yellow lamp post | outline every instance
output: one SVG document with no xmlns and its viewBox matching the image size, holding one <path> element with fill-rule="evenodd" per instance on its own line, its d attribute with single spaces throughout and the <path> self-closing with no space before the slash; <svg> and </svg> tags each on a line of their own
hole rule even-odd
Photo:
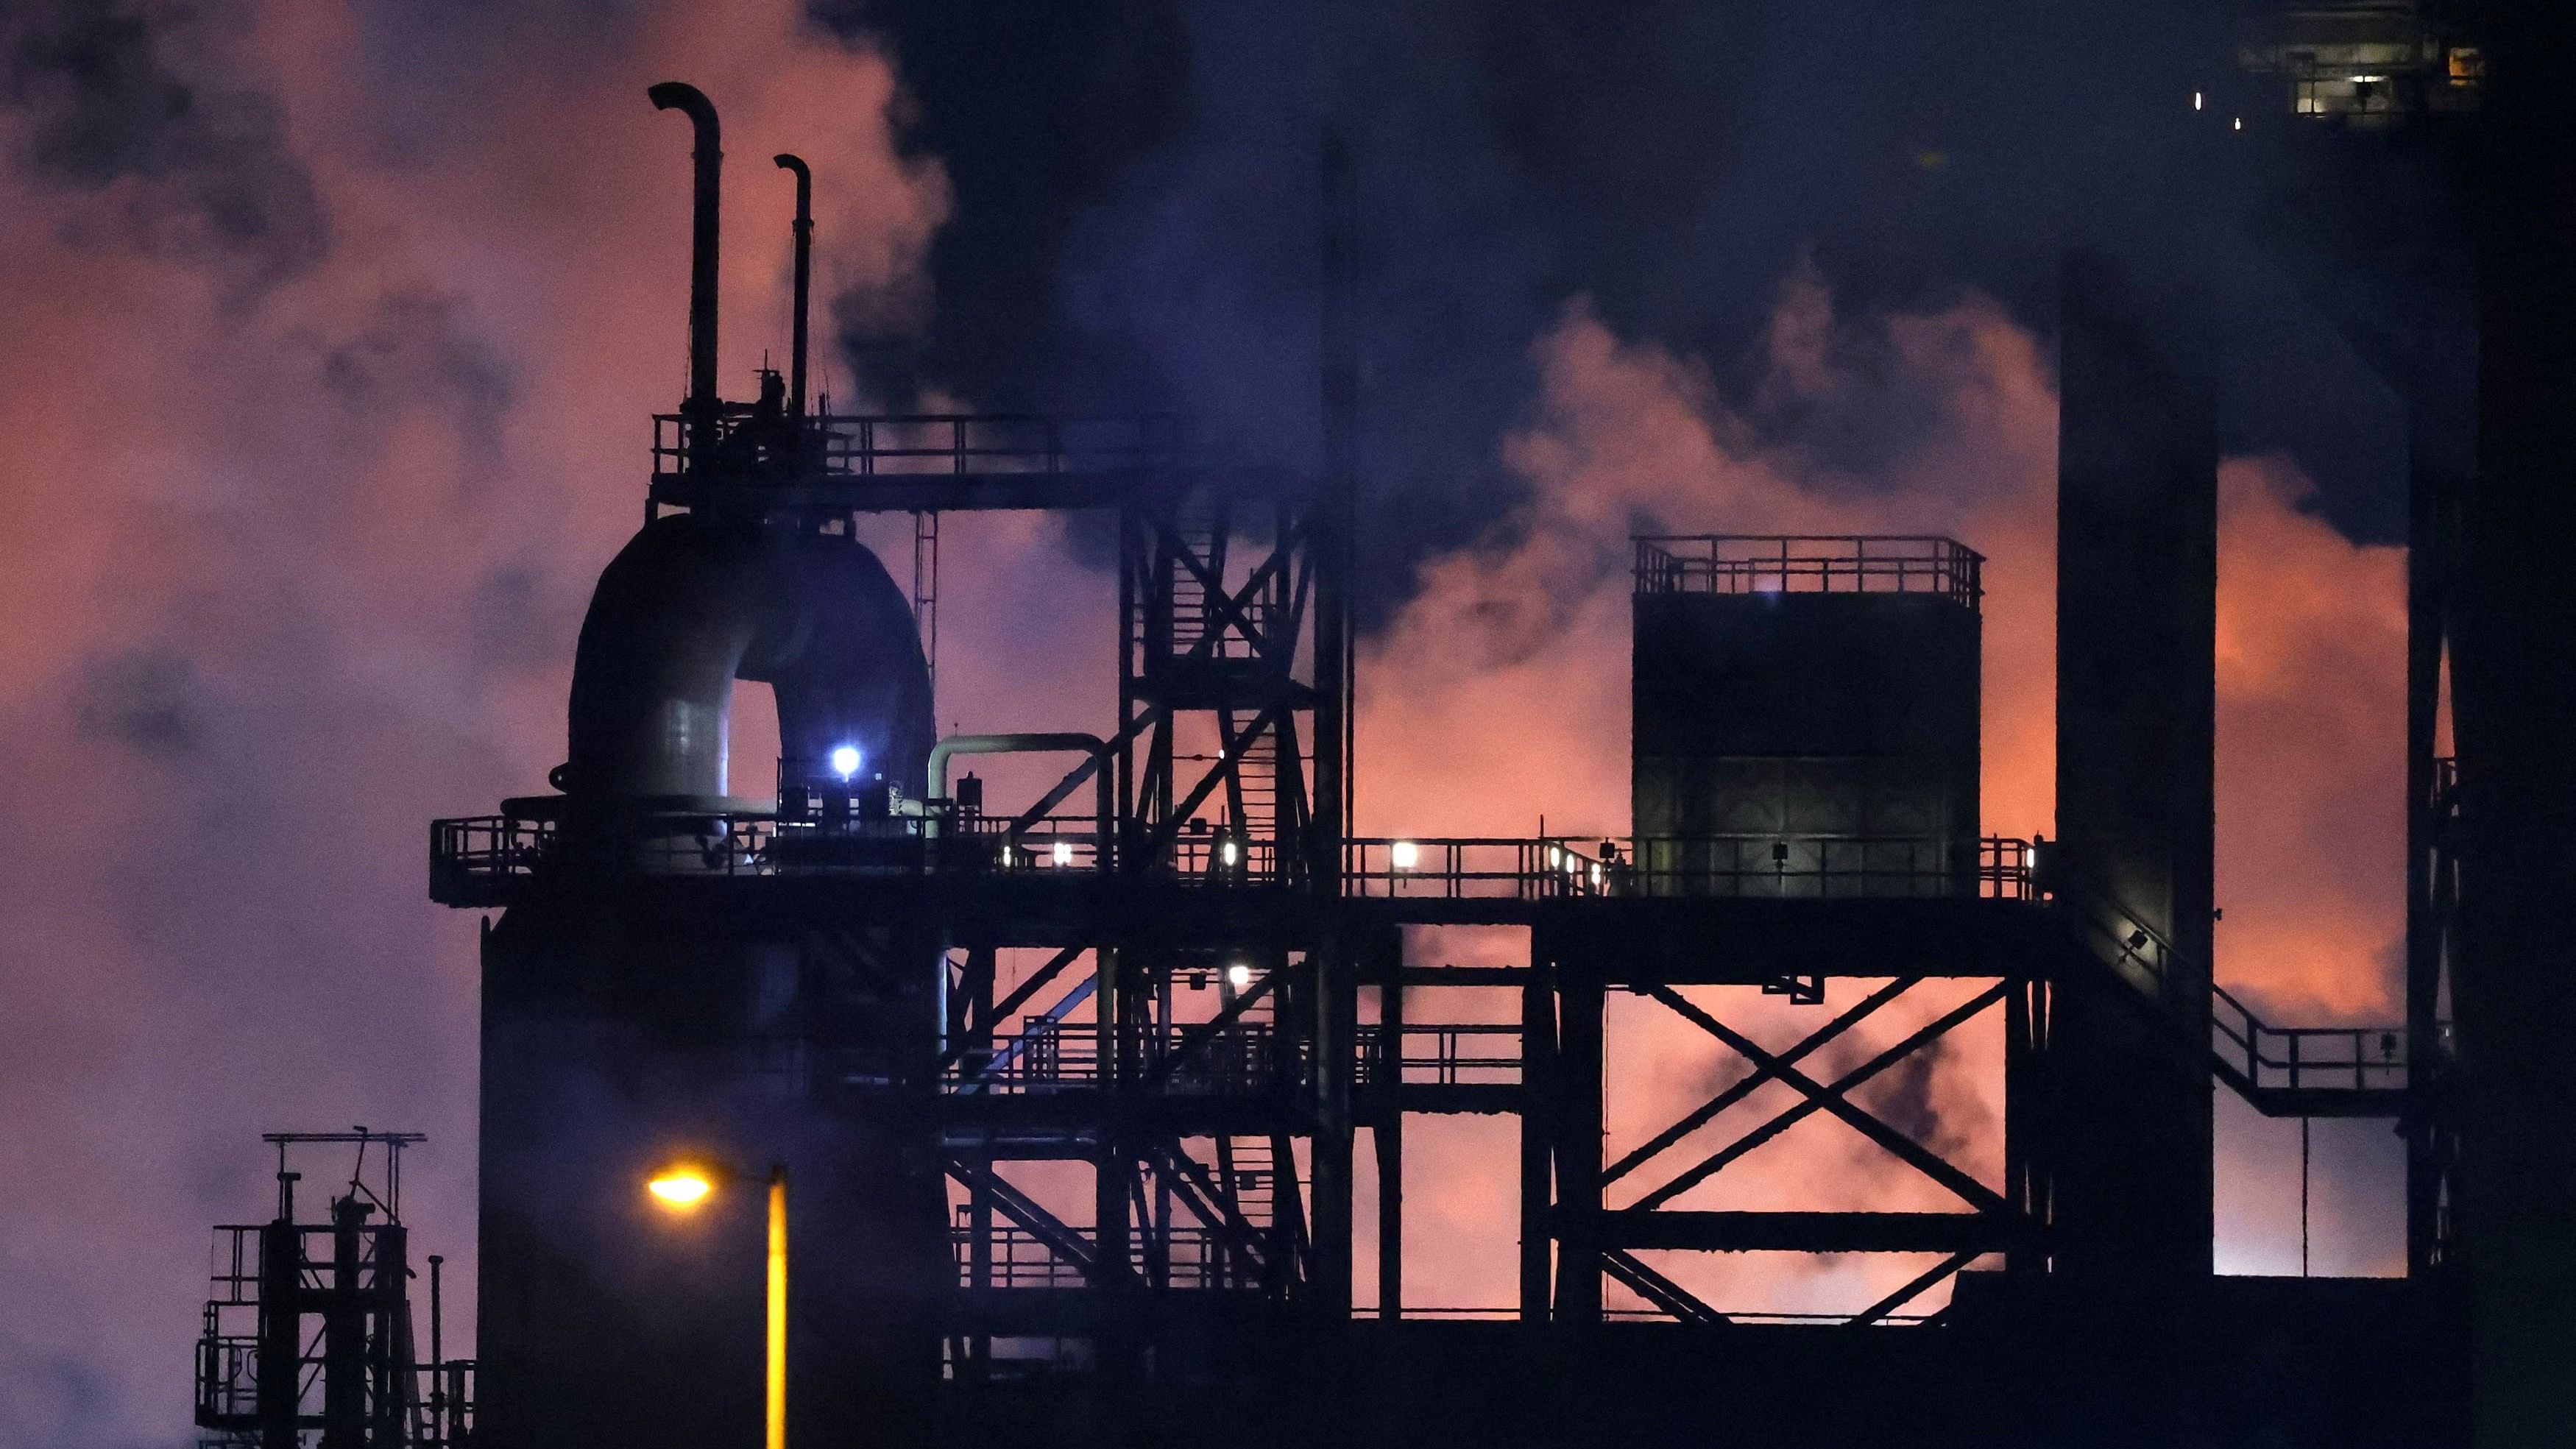
<svg viewBox="0 0 2576 1449">
<path fill-rule="evenodd" d="M 774 1164 L 768 1178 L 764 1389 L 765 1449 L 786 1449 L 787 1287 L 787 1173 L 784 1164 Z M 713 1196 L 719 1184 L 740 1176 L 724 1168 L 683 1161 L 658 1170 L 646 1183 L 648 1193 L 667 1211 L 691 1213 Z"/>
</svg>

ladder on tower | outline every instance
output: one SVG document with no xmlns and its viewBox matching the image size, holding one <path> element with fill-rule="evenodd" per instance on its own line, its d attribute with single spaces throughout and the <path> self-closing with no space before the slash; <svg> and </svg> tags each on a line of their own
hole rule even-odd
<svg viewBox="0 0 2576 1449">
<path fill-rule="evenodd" d="M 1172 654 L 1177 657 L 1191 654 L 1211 634 L 1221 630 L 1220 616 L 1212 603 L 1210 593 L 1198 572 L 1176 558 L 1173 563 L 1170 602 Z M 1213 520 L 1194 519 L 1174 524 L 1171 533 L 1176 553 L 1204 562 L 1221 580 L 1223 571 L 1223 556 L 1218 547 L 1218 532 Z"/>
<path fill-rule="evenodd" d="M 939 544 L 939 513 L 935 511 L 914 512 L 912 609 L 935 699 Z"/>
<path fill-rule="evenodd" d="M 1265 728 L 1242 746 L 1231 763 L 1234 782 L 1229 801 L 1237 830 L 1245 841 L 1276 841 L 1279 837 L 1279 738 L 1276 729 Z"/>
</svg>

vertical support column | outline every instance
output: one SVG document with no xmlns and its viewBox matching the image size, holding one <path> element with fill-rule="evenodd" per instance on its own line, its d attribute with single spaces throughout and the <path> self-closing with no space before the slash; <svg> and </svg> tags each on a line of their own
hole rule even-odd
<svg viewBox="0 0 2576 1449">
<path fill-rule="evenodd" d="M 965 1164 L 970 1172 L 967 1207 L 968 1251 L 968 1284 L 980 1325 L 987 1294 L 994 1286 L 994 1161 L 988 1137 L 980 1132 Z M 962 1075 L 987 1069 L 991 1061 L 996 1030 L 996 983 L 998 964 L 995 948 L 985 943 L 968 948 L 966 1028 L 961 1041 L 951 1045 L 958 1056 L 957 1071 Z M 979 1330 L 965 1340 L 965 1375 L 979 1380 L 989 1374 L 992 1336 Z"/>
<path fill-rule="evenodd" d="M 2069 253 L 2062 288 L 2058 623 L 2059 890 L 2097 898 L 2172 944 L 2158 994 L 2179 1035 L 2116 994 L 2133 989 L 2106 970 L 2073 975 L 2051 997 L 2052 1182 L 2058 1270 L 2158 1277 L 2207 1274 L 2212 1268 L 2212 1076 L 2208 1055 L 2212 890 L 2217 455 L 2210 337 L 2195 237 L 2185 224 L 2117 258 L 2096 248 Z"/>
<path fill-rule="evenodd" d="M 1557 1204 L 1553 1215 L 1557 1240 L 1555 1315 L 1560 1322 L 1599 1322 L 1602 1306 L 1602 1162 L 1605 995 L 1598 962 L 1587 958 L 1564 959 L 1551 949 L 1557 981 L 1560 1041 L 1555 1084 L 1554 1141 Z"/>
<path fill-rule="evenodd" d="M 292 1175 L 281 1171 L 280 1215 L 260 1230 L 258 1339 L 255 1366 L 261 1449 L 300 1449 L 301 1441 L 297 1423 L 300 1403 L 301 1310 L 303 1306 L 301 1237 L 293 1221 L 290 1195 Z"/>
<path fill-rule="evenodd" d="M 937 621 L 939 553 L 939 514 L 935 510 L 914 513 L 913 558 L 913 614 L 934 696 L 937 665 Z"/>
<path fill-rule="evenodd" d="M 1138 870 L 1147 853 L 1142 849 L 1143 781 L 1136 768 L 1136 724 L 1144 707 L 1142 692 L 1144 590 L 1141 586 L 1144 561 L 1138 549 L 1144 523 L 1131 508 L 1118 513 L 1118 647 L 1120 663 L 1118 722 L 1114 760 L 1103 763 L 1105 769 L 1114 766 L 1113 793 L 1118 814 L 1116 859 L 1119 869 Z"/>
<path fill-rule="evenodd" d="M 1374 1107 L 1373 1133 L 1378 1175 L 1378 1297 L 1380 1318 L 1392 1321 L 1402 1317 L 1404 1235 L 1403 1230 L 1403 1027 L 1405 1018 L 1400 951 L 1382 961 L 1379 1016 L 1380 1052 L 1372 1068 Z"/>
<path fill-rule="evenodd" d="M 1308 547 L 1313 584 L 1313 794 L 1310 828 L 1305 834 L 1306 876 L 1320 922 L 1313 962 L 1316 993 L 1317 1122 L 1312 1146 L 1314 1205 L 1311 1224 L 1318 1308 L 1332 1319 L 1346 1318 L 1351 1298 L 1351 1078 L 1357 983 L 1352 956 L 1357 943 L 1340 921 L 1342 853 L 1350 803 L 1351 674 L 1349 588 L 1354 522 L 1357 379 L 1354 302 L 1356 208 L 1350 150 L 1340 133 L 1328 129 L 1320 138 L 1322 312 L 1319 345 L 1323 453 L 1321 484 L 1308 518 Z"/>
<path fill-rule="evenodd" d="M 1124 1095 L 1124 992 L 1119 969 L 1120 949 L 1103 943 L 1095 949 L 1097 983 L 1094 995 L 1098 1117 L 1095 1162 L 1095 1270 L 1097 1282 L 1104 1287 L 1123 1286 L 1127 1276 L 1131 1162 L 1122 1131 L 1126 1110 Z"/>
<path fill-rule="evenodd" d="M 325 1298 L 322 1377 L 323 1407 L 322 1449 L 364 1449 L 367 1435 L 367 1304 L 361 1291 L 362 1235 L 367 1206 L 353 1195 L 332 1202 L 333 1252 L 332 1282 Z"/>
<path fill-rule="evenodd" d="M 969 1279 L 980 1324 L 986 1301 L 985 1295 L 995 1287 L 993 1250 L 994 1198 L 992 1187 L 994 1160 L 987 1147 L 970 1160 L 971 1182 L 968 1205 L 969 1225 Z M 988 1373 L 991 1359 L 991 1336 L 979 1330 L 968 1340 L 969 1375 L 979 1378 Z"/>
<path fill-rule="evenodd" d="M 1323 459 L 1322 484 L 1308 522 L 1313 576 L 1315 711 L 1312 877 L 1338 893 L 1341 845 L 1350 805 L 1351 648 L 1348 584 L 1354 546 L 1358 388 L 1356 313 L 1356 178 L 1348 143 L 1338 131 L 1327 129 L 1321 139 L 1323 315 L 1320 344 Z"/>
<path fill-rule="evenodd" d="M 2045 1238 L 2050 1220 L 2049 1152 L 2046 1148 L 2049 1107 L 2044 1076 L 2048 1033 L 2048 985 L 2041 977 L 2028 977 L 2012 982 L 2006 996 L 2005 1097 L 2006 1202 L 2027 1231 L 2007 1252 L 2007 1270 L 2014 1273 L 2043 1272 L 2049 1265 Z"/>
<path fill-rule="evenodd" d="M 2476 427 L 2473 413 L 2444 393 L 2417 403 L 2410 417 L 2407 708 L 2407 849 L 2406 994 L 2408 1107 L 2402 1126 L 2407 1145 L 2407 1259 L 2410 1276 L 2430 1274 L 2439 1264 L 2455 1111 L 2448 1089 L 2449 1057 L 2439 1029 L 2449 918 L 2435 880 L 2445 848 L 2446 793 L 2436 777 L 2443 662 L 2451 630 L 2452 579 L 2457 566 L 2457 512 L 2474 476 Z"/>
<path fill-rule="evenodd" d="M 2459 900 L 2459 957 L 2452 978 L 2462 1125 L 2458 1249 L 2469 1280 L 2475 1445 L 2516 1446 L 2563 1442 L 2576 1408 L 2576 1240 L 2568 1230 L 2568 1203 L 2576 1197 L 2576 1081 L 2566 1045 L 2576 1038 L 2576 937 L 2568 930 L 2567 895 L 2576 864 L 2576 632 L 2570 629 L 2564 578 L 2576 544 L 2576 274 L 2567 266 L 2567 238 L 2576 232 L 2576 138 L 2566 126 L 2576 95 L 2564 58 L 2576 47 L 2576 16 L 2564 5 L 2483 5 L 2480 50 L 2490 58 L 2478 146 L 2478 433 L 2475 484 L 2462 517 L 2454 704 L 2464 840 Z"/>
<path fill-rule="evenodd" d="M 1318 1317 L 1336 1324 L 1349 1316 L 1352 1291 L 1352 1160 L 1354 1137 L 1351 1108 L 1351 1075 L 1356 1013 L 1356 977 L 1350 957 L 1354 943 L 1340 928 L 1327 929 L 1311 959 L 1315 983 L 1315 1059 L 1316 1117 L 1311 1147 L 1312 1181 L 1312 1293 Z"/>
<path fill-rule="evenodd" d="M 399 1446 L 406 1429 L 404 1417 L 411 1405 L 413 1350 L 408 1297 L 407 1228 L 390 1220 L 373 1230 L 368 1279 L 369 1443 L 378 1446 Z M 398 1187 L 389 1183 L 389 1204 L 398 1203 Z M 399 1146 L 388 1149 L 389 1164 L 399 1162 Z"/>
<path fill-rule="evenodd" d="M 1526 1321 L 1545 1321 L 1549 1316 L 1553 1223 L 1551 1139 L 1556 1097 L 1556 1017 L 1552 968 L 1533 942 L 1528 983 L 1523 988 L 1520 1174 L 1520 1317 Z"/>
</svg>

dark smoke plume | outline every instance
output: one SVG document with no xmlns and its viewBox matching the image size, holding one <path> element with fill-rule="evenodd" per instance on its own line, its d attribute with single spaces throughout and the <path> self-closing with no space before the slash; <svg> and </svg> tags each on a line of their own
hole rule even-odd
<svg viewBox="0 0 2576 1449">
<path fill-rule="evenodd" d="M 205 70 L 220 49 L 224 4 L 192 6 L 155 0 L 33 0 L 33 8 L 0 23 L 0 100 L 29 117 L 26 163 L 35 174 L 57 185 L 97 195 L 109 204 L 75 222 L 94 241 L 161 252 L 215 265 L 240 289 L 252 293 L 307 273 L 328 253 L 331 223 L 312 176 L 287 143 L 281 111 L 273 97 Z"/>
</svg>

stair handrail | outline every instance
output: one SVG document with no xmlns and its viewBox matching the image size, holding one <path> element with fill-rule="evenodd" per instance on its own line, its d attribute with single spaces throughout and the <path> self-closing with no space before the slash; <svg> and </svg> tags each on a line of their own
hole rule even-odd
<svg viewBox="0 0 2576 1449">
<path fill-rule="evenodd" d="M 2263 1091 L 2262 1070 L 2266 1065 L 2287 1067 L 2290 1079 L 2285 1090 L 2304 1090 L 2298 1077 L 2309 1068 L 2353 1071 L 2356 1091 L 2365 1088 L 2369 1072 L 2408 1069 L 2412 1046 L 2405 1026 L 2368 1025 L 2325 1028 L 2284 1028 L 2273 1026 L 2215 979 L 2214 972 L 2209 975 L 2211 1041 L 2189 1048 L 2208 1052 L 2217 1075 L 2251 1103 Z M 2046 883 L 2047 895 L 2075 907 L 2078 919 L 2102 939 L 2081 942 L 2151 1004 L 2167 1004 L 2180 954 L 2169 937 L 2107 893 L 2071 879 L 2061 870 L 2050 870 Z M 2351 1060 L 2309 1063 L 2299 1060 L 2294 1043 L 2302 1036 L 2319 1032 L 2351 1037 L 2356 1046 Z M 2266 1056 L 2262 1042 L 2269 1036 L 2293 1041 L 2290 1056 L 2278 1061 Z M 2382 1039 L 2381 1061 L 2364 1059 L 2359 1045 L 2374 1034 Z M 2191 1026 L 2166 1010 L 2159 1016 L 2189 1034 Z"/>
</svg>

